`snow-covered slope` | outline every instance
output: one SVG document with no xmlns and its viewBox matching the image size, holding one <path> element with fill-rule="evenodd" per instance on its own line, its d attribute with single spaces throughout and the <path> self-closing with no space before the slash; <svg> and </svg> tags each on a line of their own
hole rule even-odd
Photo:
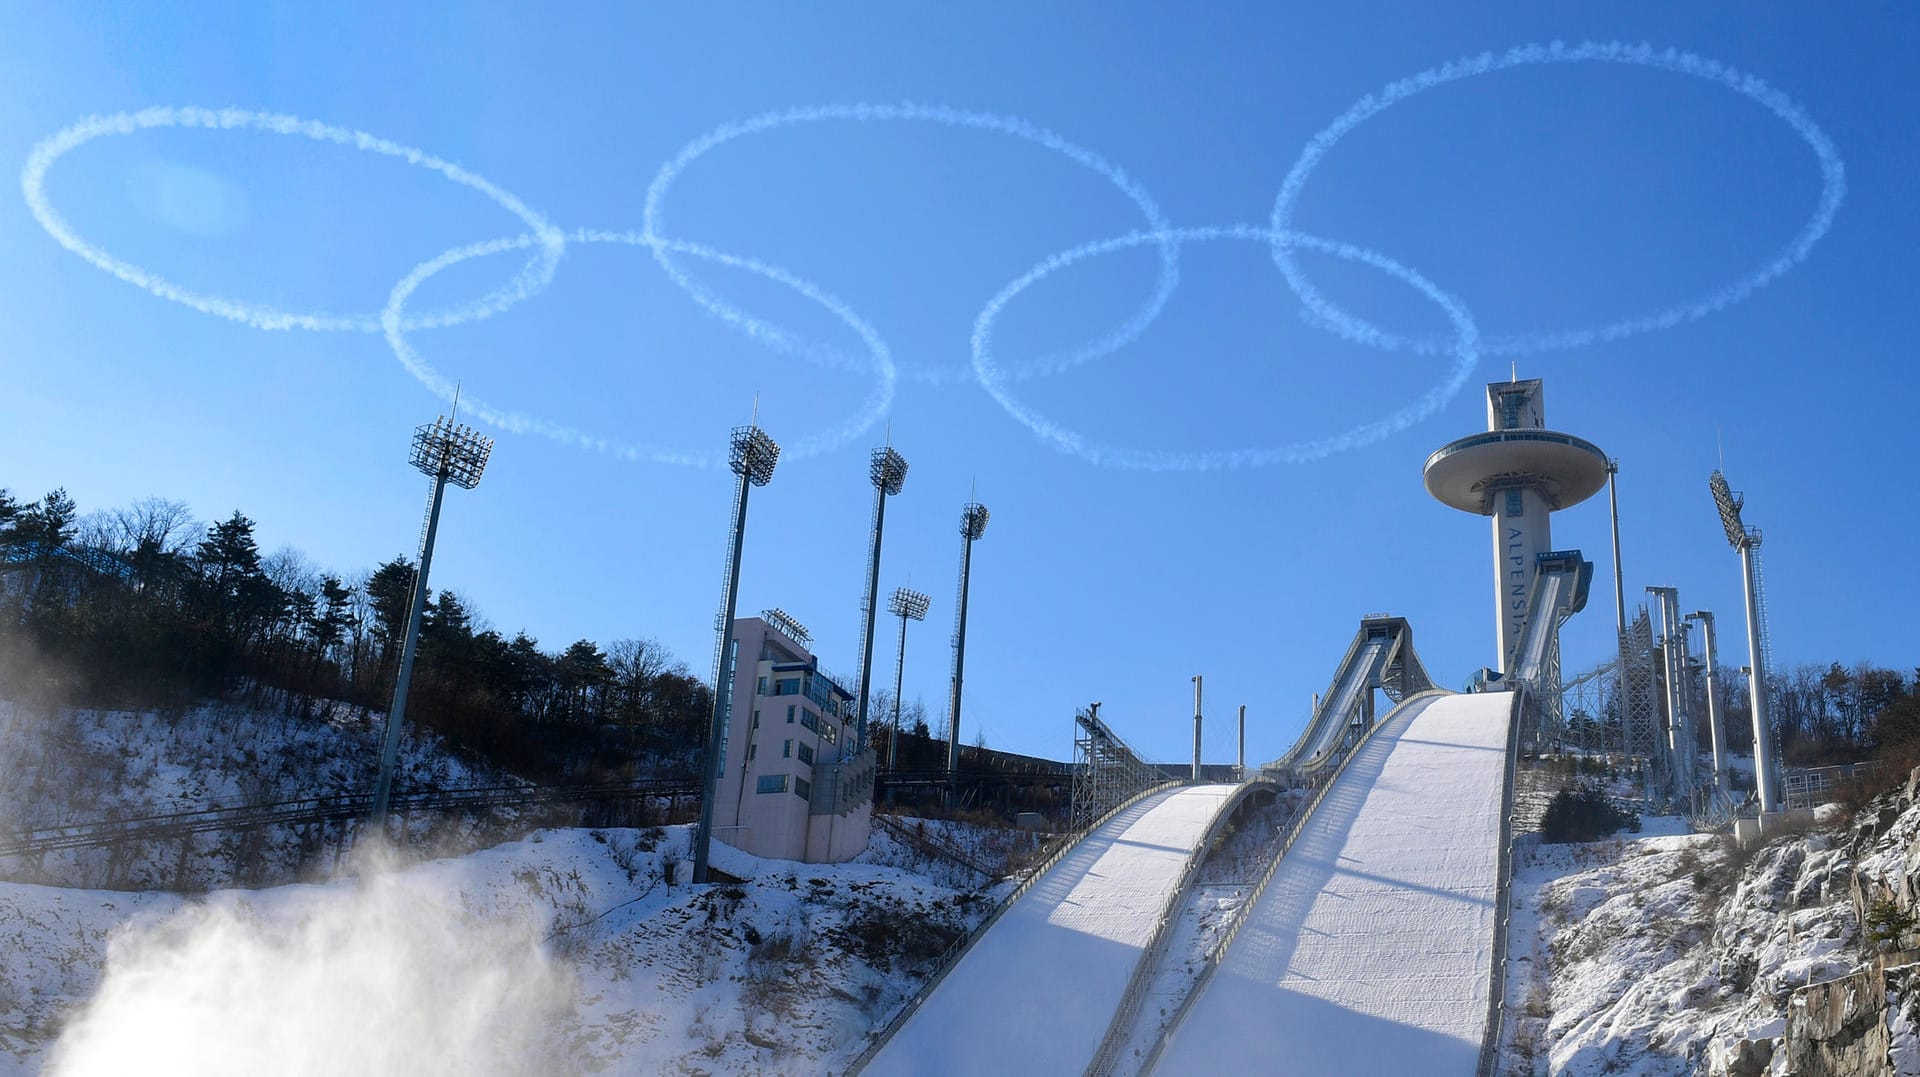
<svg viewBox="0 0 1920 1077">
<path fill-rule="evenodd" d="M 1175 789 L 1140 801 L 1090 834 L 1022 896 L 981 938 L 865 1069 L 871 1075 L 1052 1074 L 1079 1072 L 1090 1061 L 1187 860 L 1234 789 L 1230 784 Z"/>
<path fill-rule="evenodd" d="M 761 860 L 716 845 L 715 863 L 742 883 L 688 886 L 687 827 L 645 830 L 552 831 L 456 859 L 400 865 L 362 861 L 357 875 L 320 884 L 215 893 L 203 899 L 0 884 L 0 1075 L 46 1073 L 83 1075 L 438 1074 L 702 1073 L 815 1074 L 843 1068 L 873 1028 L 918 986 L 941 953 L 992 907 L 993 892 L 954 891 L 914 872 L 880 865 L 813 865 Z"/>
<path fill-rule="evenodd" d="M 1157 1072 L 1179 1074 L 1287 1071 L 1318 1074 L 1473 1073 L 1488 1016 L 1499 858 L 1502 787 L 1512 696 L 1492 694 L 1417 698 L 1394 711 L 1352 759 L 1308 822 L 1162 1055 Z"/>
<path fill-rule="evenodd" d="M 0 833 L 103 820 L 286 801 L 371 790 L 377 768 L 381 720 L 341 707 L 334 719 L 310 718 L 213 703 L 175 714 L 86 710 L 45 710 L 0 702 Z M 281 827 L 241 834 L 206 835 L 162 846 L 60 852 L 30 863 L 0 863 L 0 876 L 71 885 L 135 889 L 231 885 L 237 880 L 257 882 L 290 880 L 322 836 Z M 403 739 L 398 785 L 401 790 L 499 784 L 508 778 L 452 754 L 437 738 L 415 732 Z M 456 835 L 441 831 L 432 838 L 452 840 Z M 420 819 L 422 839 L 430 821 Z"/>
</svg>

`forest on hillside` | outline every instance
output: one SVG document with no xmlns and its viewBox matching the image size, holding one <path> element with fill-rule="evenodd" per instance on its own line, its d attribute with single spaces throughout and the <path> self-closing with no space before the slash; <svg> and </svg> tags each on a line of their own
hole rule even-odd
<svg viewBox="0 0 1920 1077">
<path fill-rule="evenodd" d="M 415 578 L 415 564 L 404 556 L 356 573 L 327 572 L 293 547 L 263 554 L 255 543 L 254 522 L 238 510 L 223 521 L 202 525 L 182 503 L 149 497 L 128 507 L 84 514 L 62 489 L 25 504 L 0 488 L 0 697 L 55 706 L 169 710 L 209 699 L 233 700 L 326 719 L 342 706 L 379 714 L 390 704 Z M 441 589 L 428 596 L 407 717 L 486 761 L 537 780 L 602 780 L 633 774 L 693 774 L 713 702 L 710 687 L 654 640 L 632 637 L 601 645 L 584 638 L 552 653 L 522 631 L 509 636 L 492 627 L 453 590 Z"/>
<path fill-rule="evenodd" d="M 0 488 L 0 698 L 59 706 L 176 710 L 204 700 L 233 700 L 326 719 L 341 705 L 381 714 L 390 702 L 414 579 L 414 562 L 399 556 L 369 569 L 344 574 L 321 569 L 296 548 L 262 554 L 244 512 L 204 525 L 180 502 L 155 498 L 83 515 L 63 489 L 24 504 Z M 493 765 L 545 782 L 695 774 L 712 704 L 711 687 L 652 639 L 579 640 L 552 652 L 523 632 L 503 634 L 450 588 L 428 595 L 407 717 Z M 1907 766 L 1920 763 L 1920 668 L 1908 675 L 1866 664 L 1786 667 L 1770 676 L 1773 732 L 1790 766 L 1889 757 Z M 1728 738 L 1736 752 L 1752 744 L 1745 677 L 1721 669 Z M 934 765 L 940 752 L 917 703 L 906 706 L 904 759 Z M 887 714 L 892 702 L 876 692 L 876 710 Z M 1593 715 L 1570 714 L 1575 729 Z"/>
</svg>

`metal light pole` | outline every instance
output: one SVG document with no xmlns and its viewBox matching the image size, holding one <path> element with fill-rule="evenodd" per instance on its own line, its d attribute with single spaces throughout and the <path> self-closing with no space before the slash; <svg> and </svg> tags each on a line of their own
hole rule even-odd
<svg viewBox="0 0 1920 1077">
<path fill-rule="evenodd" d="M 1616 634 L 1621 637 L 1625 636 L 1623 569 L 1620 550 L 1619 519 L 1616 484 L 1618 469 L 1618 459 L 1608 459 L 1607 475 L 1612 534 L 1613 568 L 1616 604 Z"/>
<path fill-rule="evenodd" d="M 897 739 L 901 718 L 904 665 L 904 653 L 908 620 L 923 621 L 930 606 L 930 599 L 928 595 L 905 588 L 898 588 L 892 593 L 889 603 L 889 612 L 901 620 L 896 662 L 896 679 L 893 700 L 893 712 L 889 730 L 887 759 L 889 768 L 898 770 Z"/>
<path fill-rule="evenodd" d="M 735 501 L 716 649 L 714 701 L 706 745 L 707 752 L 700 817 L 693 848 L 693 883 L 709 882 L 709 858 L 715 806 L 724 758 L 736 656 L 731 628 L 734 619 L 749 492 L 751 487 L 768 485 L 779 455 L 779 446 L 756 425 L 735 428 L 731 435 L 729 465 L 737 477 Z"/>
<path fill-rule="evenodd" d="M 410 682 L 428 589 L 428 577 L 445 487 L 449 482 L 469 490 L 478 485 L 494 443 L 467 426 L 454 423 L 449 417 L 437 417 L 433 423 L 417 427 L 413 437 L 410 464 L 433 480 L 399 669 L 383 739 L 379 770 L 370 817 L 374 829 L 384 834 Z"/>
<path fill-rule="evenodd" d="M 1238 780 L 1244 781 L 1246 776 L 1245 771 L 1245 733 L 1246 705 L 1239 705 L 1239 734 L 1238 741 L 1237 774 Z"/>
<path fill-rule="evenodd" d="M 842 757 L 856 756 L 865 749 L 870 699 L 871 662 L 878 595 L 879 574 L 886 499 L 902 490 L 908 468 L 907 461 L 891 446 L 871 452 L 870 479 L 876 490 L 870 540 L 870 554 L 866 590 L 862 610 L 862 654 L 855 735 L 842 749 Z"/>
<path fill-rule="evenodd" d="M 1714 787 L 1724 796 L 1729 790 L 1723 722 L 1719 699 L 1719 685 L 1716 666 L 1717 645 L 1716 641 L 1714 615 L 1708 611 L 1697 611 L 1688 615 L 1688 619 L 1700 621 L 1703 629 L 1705 673 L 1708 715 L 1712 741 Z"/>
<path fill-rule="evenodd" d="M 1202 675 L 1193 675 L 1192 680 L 1194 691 L 1194 737 L 1191 781 L 1197 783 L 1201 780 L 1202 756 Z"/>
<path fill-rule="evenodd" d="M 1763 537 L 1759 529 L 1744 525 L 1741 515 L 1745 500 L 1731 491 L 1722 473 L 1715 469 L 1710 478 L 1710 486 L 1728 541 L 1741 555 L 1745 593 L 1749 650 L 1750 654 L 1749 693 L 1753 728 L 1756 783 L 1763 814 L 1772 814 L 1780 809 L 1775 785 L 1766 668 L 1766 625 L 1757 558 Z"/>
<path fill-rule="evenodd" d="M 983 535 L 990 515 L 986 506 L 976 502 L 969 502 L 964 507 L 959 529 L 963 543 L 955 632 L 953 638 L 954 653 L 948 728 L 948 794 L 950 807 L 956 806 L 958 790 L 957 782 L 962 692 L 972 544 Z"/>
</svg>

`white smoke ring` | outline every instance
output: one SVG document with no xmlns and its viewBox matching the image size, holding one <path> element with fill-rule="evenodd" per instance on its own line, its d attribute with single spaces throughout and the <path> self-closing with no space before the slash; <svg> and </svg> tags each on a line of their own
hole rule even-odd
<svg viewBox="0 0 1920 1077">
<path fill-rule="evenodd" d="M 671 251 L 759 275 L 784 285 L 825 308 L 856 332 L 867 346 L 875 384 L 858 413 L 828 429 L 785 444 L 782 454 L 791 460 L 834 451 L 872 428 L 891 408 L 898 375 L 889 349 L 876 331 L 837 298 L 777 267 L 688 242 L 656 239 L 638 232 L 580 230 L 563 237 L 570 244 L 612 243 Z M 548 419 L 501 408 L 463 392 L 458 395 L 462 412 L 498 429 L 515 434 L 534 434 L 560 443 L 630 460 L 703 467 L 720 467 L 728 461 L 726 451 L 681 450 L 628 442 L 589 433 Z M 407 301 L 425 281 L 448 267 L 474 258 L 533 246 L 541 237 L 526 234 L 454 248 L 416 267 L 393 288 L 380 321 L 391 349 L 408 373 L 444 400 L 453 401 L 457 387 L 434 369 L 410 343 L 404 312 Z M 716 315 L 757 340 L 767 341 L 757 322 L 719 310 Z"/>
<path fill-rule="evenodd" d="M 1478 330 L 1465 306 L 1416 272 L 1373 250 L 1293 232 L 1282 233 L 1251 226 L 1179 228 L 1157 233 L 1136 233 L 1083 245 L 1047 258 L 1001 290 L 977 316 L 972 337 L 972 366 L 979 383 L 1017 421 L 1058 450 L 1098 465 L 1146 471 L 1204 471 L 1313 461 L 1380 440 L 1405 429 L 1438 410 L 1463 387 L 1479 358 Z M 993 358 L 993 326 L 1006 304 L 1031 285 L 1057 271 L 1094 256 L 1167 240 L 1182 243 L 1223 240 L 1255 241 L 1286 249 L 1300 247 L 1380 269 L 1415 288 L 1439 305 L 1455 327 L 1454 361 L 1440 381 L 1417 400 L 1381 418 L 1324 438 L 1267 447 L 1188 452 L 1133 449 L 1102 444 L 1052 421 L 1011 397 L 1003 383 L 1005 379 Z"/>
<path fill-rule="evenodd" d="M 21 172 L 21 188 L 33 216 L 58 243 L 99 268 L 158 297 L 262 330 L 382 331 L 381 316 L 291 312 L 190 290 L 152 272 L 117 258 L 80 236 L 52 206 L 45 189 L 46 173 L 61 156 L 93 139 L 157 128 L 249 129 L 337 144 L 398 159 L 438 173 L 481 194 L 522 220 L 538 239 L 541 249 L 512 282 L 465 306 L 416 317 L 405 325 L 407 331 L 447 326 L 491 316 L 539 292 L 551 281 L 564 248 L 565 236 L 521 199 L 470 171 L 421 150 L 357 131 L 281 114 L 233 109 L 151 107 L 136 112 L 87 117 L 34 145 Z"/>
<path fill-rule="evenodd" d="M 1270 221 L 1276 234 L 1288 231 L 1301 189 L 1322 158 L 1354 127 L 1405 99 L 1448 83 L 1520 66 L 1578 62 L 1604 62 L 1656 68 L 1714 82 L 1757 102 L 1791 127 L 1817 155 L 1822 175 L 1822 191 L 1814 212 L 1800 232 L 1771 260 L 1730 284 L 1697 299 L 1665 307 L 1651 314 L 1594 327 L 1489 337 L 1482 344 L 1486 354 L 1514 355 L 1579 347 L 1613 341 L 1697 319 L 1738 302 L 1800 263 L 1828 230 L 1845 194 L 1844 165 L 1830 139 L 1797 103 L 1762 80 L 1714 60 L 1672 49 L 1657 51 L 1647 45 L 1585 42 L 1570 46 L 1558 41 L 1459 59 L 1394 82 L 1362 98 L 1309 141 L 1282 184 Z M 1344 336 L 1385 348 L 1433 354 L 1447 345 L 1435 339 L 1408 339 L 1382 330 L 1338 308 L 1314 287 L 1282 245 L 1275 245 L 1274 260 L 1313 319 Z"/>
<path fill-rule="evenodd" d="M 860 104 L 794 107 L 719 126 L 687 144 L 658 170 L 648 189 L 643 218 L 644 233 L 657 237 L 664 235 L 665 200 L 670 188 L 692 162 L 715 148 L 745 136 L 799 124 L 835 121 L 917 121 L 1005 134 L 1050 149 L 1105 178 L 1140 209 L 1151 232 L 1164 233 L 1172 228 L 1149 193 L 1115 164 L 1049 130 L 1019 118 L 911 102 L 892 104 Z M 1023 363 L 1015 378 L 1059 372 L 1112 352 L 1132 342 L 1156 318 L 1178 283 L 1178 243 L 1168 242 L 1161 245 L 1161 267 L 1153 295 L 1114 332 L 1070 350 Z M 684 271 L 667 255 L 672 248 L 664 244 L 654 246 L 655 258 L 669 278 L 709 311 L 782 351 L 831 367 L 849 368 L 854 361 L 844 353 L 800 339 L 728 304 Z M 932 368 L 909 369 L 910 378 L 934 384 L 957 381 L 965 375 Z"/>
</svg>

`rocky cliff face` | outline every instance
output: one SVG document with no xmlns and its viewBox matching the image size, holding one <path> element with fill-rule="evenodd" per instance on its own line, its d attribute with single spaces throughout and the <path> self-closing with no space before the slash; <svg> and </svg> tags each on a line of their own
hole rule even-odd
<svg viewBox="0 0 1920 1077">
<path fill-rule="evenodd" d="M 1528 1073 L 1837 1077 L 1920 1076 L 1920 769 L 1902 787 L 1876 798 L 1850 817 L 1831 805 L 1802 831 L 1788 830 L 1745 850 L 1718 836 L 1671 835 L 1527 849 L 1517 869 L 1506 1041 L 1510 1072 Z"/>
<path fill-rule="evenodd" d="M 1856 861 L 1848 832 L 1831 826 L 1779 837 L 1757 849 L 1741 850 L 1716 835 L 1673 835 L 1528 849 L 1517 870 L 1506 1036 L 1510 1073 L 1694 1075 L 1708 1071 L 1718 1056 L 1740 1054 L 1750 1073 L 1775 1065 L 1795 991 L 1856 971 L 1866 957 L 1850 890 Z"/>
</svg>

